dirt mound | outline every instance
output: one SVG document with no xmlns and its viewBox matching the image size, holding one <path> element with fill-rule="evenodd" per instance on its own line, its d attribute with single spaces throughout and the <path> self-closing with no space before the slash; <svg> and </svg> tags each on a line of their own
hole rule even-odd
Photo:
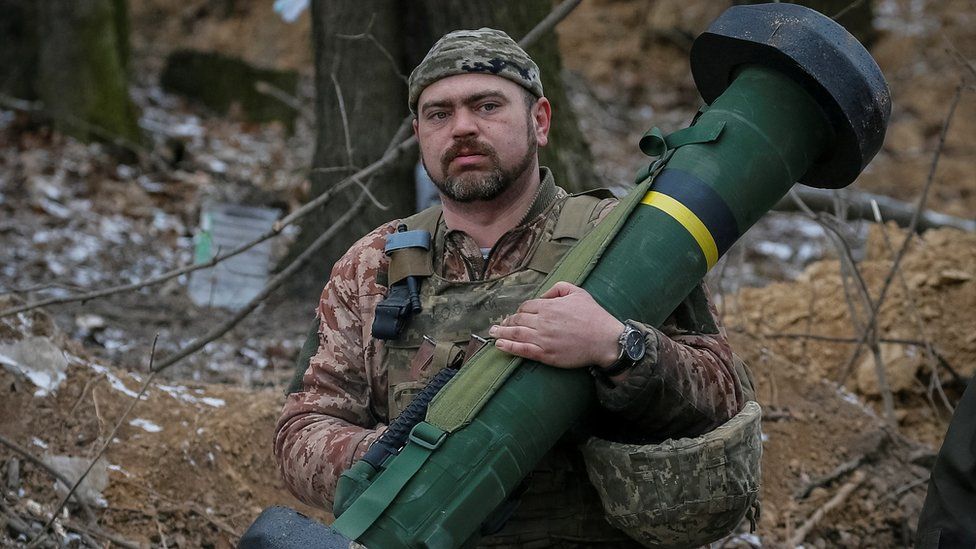
<svg viewBox="0 0 976 549">
<path fill-rule="evenodd" d="M 231 547 L 261 509 L 274 504 L 288 505 L 324 520 L 326 514 L 308 508 L 291 498 L 280 480 L 271 451 L 271 436 L 283 397 L 275 390 L 245 390 L 228 386 L 162 382 L 153 383 L 114 436 L 104 456 L 107 461 L 108 483 L 100 488 L 104 509 L 94 504 L 102 527 L 132 541 L 170 547 Z M 0 358 L 6 369 L 0 369 L 0 433 L 47 462 L 51 456 L 68 456 L 91 461 L 141 387 L 147 375 L 110 368 L 90 359 L 80 345 L 57 332 L 47 315 L 34 312 L 29 318 L 0 320 L 2 343 L 47 341 L 60 348 L 67 363 L 65 379 L 55 388 L 42 392 L 22 375 L 14 374 L 10 359 Z M 14 509 L 23 516 L 35 516 L 40 509 L 48 516 L 57 500 L 52 476 L 4 447 L 0 447 L 0 461 L 21 460 L 21 473 L 16 485 L 8 483 L 7 488 L 19 494 Z M 6 530 L 0 533 L 0 546 L 12 542 Z"/>
<path fill-rule="evenodd" d="M 736 349 L 752 365 L 767 413 L 764 465 L 762 540 L 782 543 L 790 538 L 793 530 L 852 478 L 849 471 L 804 499 L 796 494 L 811 482 L 855 460 L 867 478 L 807 539 L 822 538 L 827 546 L 899 546 L 909 544 L 922 503 L 932 455 L 943 439 L 949 413 L 945 402 L 956 402 L 966 381 L 976 370 L 976 339 L 971 330 L 976 294 L 976 236 L 952 230 L 929 231 L 914 242 L 897 271 L 878 316 L 881 356 L 893 395 L 898 431 L 886 427 L 873 356 L 866 348 L 845 372 L 868 314 L 855 298 L 847 296 L 837 260 L 814 263 L 797 281 L 744 290 L 727 299 L 725 321 Z M 872 300 L 876 301 L 894 261 L 884 236 L 897 248 L 906 234 L 898 229 L 875 227 L 869 240 L 868 258 L 858 266 Z"/>
</svg>

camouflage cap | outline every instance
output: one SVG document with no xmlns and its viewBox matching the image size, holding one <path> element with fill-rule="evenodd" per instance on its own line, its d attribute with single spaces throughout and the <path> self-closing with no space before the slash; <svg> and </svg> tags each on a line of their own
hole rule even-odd
<svg viewBox="0 0 976 549">
<path fill-rule="evenodd" d="M 539 67 L 517 43 L 504 32 L 488 28 L 482 28 L 475 30 L 459 30 L 446 34 L 433 46 L 419 65 L 411 72 L 408 83 L 408 98 L 410 111 L 415 114 L 420 95 L 427 86 L 445 77 L 469 73 L 488 73 L 508 79 L 522 86 L 537 97 L 542 97 L 543 93 Z"/>
</svg>

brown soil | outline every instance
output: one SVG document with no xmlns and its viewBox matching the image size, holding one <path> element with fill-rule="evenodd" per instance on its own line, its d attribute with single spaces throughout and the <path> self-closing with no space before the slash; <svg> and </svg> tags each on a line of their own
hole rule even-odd
<svg viewBox="0 0 976 549">
<path fill-rule="evenodd" d="M 878 316 L 880 354 L 893 396 L 896 427 L 887 426 L 872 353 L 865 349 L 851 359 L 867 315 L 852 278 L 844 284 L 839 260 L 812 262 L 798 278 L 720 296 L 724 319 L 735 349 L 752 366 L 765 410 L 763 509 L 756 538 L 730 538 L 723 546 L 787 547 L 799 526 L 855 476 L 847 472 L 802 494 L 798 493 L 852 459 L 866 478 L 805 537 L 807 547 L 908 547 L 924 496 L 928 469 L 948 424 L 948 409 L 976 369 L 976 235 L 935 229 L 914 240 L 888 290 Z M 264 506 L 281 503 L 326 520 L 326 514 L 300 506 L 281 485 L 271 452 L 271 432 L 281 404 L 281 389 L 310 314 L 306 304 L 285 303 L 264 309 L 223 340 L 153 385 L 108 446 L 109 482 L 103 493 L 108 507 L 96 510 L 102 527 L 136 542 L 165 547 L 229 547 Z M 160 209 L 191 227 L 199 214 L 192 204 L 211 192 L 233 194 L 251 184 L 291 205 L 301 193 L 293 157 L 278 143 L 260 172 L 233 159 L 257 156 L 264 148 L 248 149 L 256 141 L 279 142 L 276 132 L 207 120 L 204 138 L 187 146 L 199 162 L 165 185 L 131 184 L 95 148 L 29 135 L 12 144 L 2 139 L 0 195 L 0 256 L 16 270 L 2 272 L 12 286 L 56 278 L 51 258 L 63 258 L 63 250 L 33 235 L 59 230 L 83 232 L 101 216 L 120 215 L 131 223 L 126 230 L 146 236 L 143 248 L 126 241 L 127 254 L 158 258 L 159 265 L 177 264 L 188 233 L 183 227 L 154 229 Z M 152 333 L 164 330 L 162 346 L 185 342 L 227 314 L 191 309 L 178 283 L 154 292 L 0 319 L 0 343 L 45 336 L 71 358 L 66 381 L 50 396 L 34 396 L 34 385 L 0 367 L 0 433 L 38 455 L 94 456 L 143 379 Z M 563 57 L 601 173 L 611 182 L 626 181 L 645 160 L 632 144 L 650 124 L 672 131 L 685 124 L 698 104 L 687 65 L 686 37 L 699 33 L 723 9 L 719 2 L 591 0 L 582 4 L 559 28 Z M 876 2 L 884 27 L 873 51 L 890 83 L 895 104 L 885 147 L 855 186 L 906 200 L 916 200 L 925 184 L 947 110 L 962 77 L 973 83 L 973 69 L 956 58 L 976 59 L 972 1 L 906 2 Z M 243 2 L 140 0 L 131 5 L 142 51 L 164 51 L 180 45 L 222 50 L 259 64 L 297 68 L 309 67 L 307 12 L 298 26 L 284 26 L 270 10 L 271 0 Z M 964 90 L 937 167 L 929 207 L 970 219 L 976 207 L 976 143 L 976 96 L 969 87 Z M 905 233 L 873 228 L 857 265 L 872 301 L 877 299 Z M 21 461 L 21 484 L 4 492 L 4 500 L 21 516 L 51 511 L 59 500 L 45 471 Z M 91 200 L 94 218 L 54 217 L 33 187 L 60 177 L 74 200 Z M 118 328 L 134 346 L 112 352 L 103 338 L 78 330 L 79 317 L 93 310 Z M 107 272 L 121 272 L 126 260 L 110 245 L 97 258 Z M 230 164 L 228 173 L 214 174 L 204 169 L 212 157 Z M 128 422 L 141 418 L 162 429 L 155 433 Z M 0 446 L 0 464 L 9 464 L 15 454 Z M 0 545 L 14 544 L 8 530 L 0 528 Z"/>
<path fill-rule="evenodd" d="M 308 508 L 290 496 L 280 482 L 271 452 L 273 426 L 280 408 L 281 394 L 278 390 L 247 390 L 226 385 L 161 381 L 154 382 L 117 431 L 104 455 L 110 466 L 109 483 L 103 494 L 109 505 L 98 513 L 101 526 L 132 541 L 179 547 L 231 547 L 262 508 L 277 504 L 291 506 L 319 519 L 327 519 L 326 513 Z M 147 374 L 104 367 L 91 357 L 80 344 L 63 336 L 43 313 L 34 313 L 31 325 L 6 318 L 2 321 L 6 341 L 18 340 L 21 333 L 51 338 L 70 360 L 66 380 L 50 395 L 38 398 L 31 383 L 0 368 L 0 432 L 39 456 L 58 455 L 92 458 L 142 386 Z M 22 481 L 28 491 L 15 508 L 25 510 L 30 500 L 41 502 L 47 512 L 56 501 L 52 478 L 34 466 L 24 466 Z M 5 460 L 13 456 L 5 448 L 2 454 Z M 0 306 L 10 306 L 6 298 Z"/>
</svg>

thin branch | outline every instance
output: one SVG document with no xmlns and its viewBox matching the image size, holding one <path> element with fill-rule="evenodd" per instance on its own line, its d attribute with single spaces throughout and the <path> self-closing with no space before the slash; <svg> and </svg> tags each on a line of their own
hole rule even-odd
<svg viewBox="0 0 976 549">
<path fill-rule="evenodd" d="M 67 488 L 72 487 L 72 481 L 65 476 L 60 472 L 32 454 L 29 450 L 0 434 L 0 443 L 17 453 L 27 460 L 44 470 Z M 75 496 L 75 501 L 81 508 L 87 520 L 93 523 L 97 521 L 97 517 L 81 496 Z"/>
<path fill-rule="evenodd" d="M 945 146 L 947 134 L 962 94 L 963 86 L 960 82 L 957 88 L 942 127 L 938 144 L 931 163 L 929 172 L 906 236 L 883 283 L 881 291 L 873 307 L 869 318 L 868 325 L 862 333 L 859 342 L 846 363 L 838 380 L 839 384 L 843 385 L 851 373 L 861 347 L 868 338 L 876 324 L 878 313 L 883 303 L 889 288 L 915 234 L 921 214 L 925 207 L 929 192 L 933 184 L 938 164 Z"/>
<path fill-rule="evenodd" d="M 128 540 L 113 532 L 108 531 L 101 528 L 97 528 L 80 524 L 69 520 L 62 522 L 63 526 L 69 530 L 82 534 L 103 539 L 115 544 L 126 549 L 143 549 L 144 545 Z"/>
<path fill-rule="evenodd" d="M 34 547 L 44 536 L 56 519 L 62 508 L 84 480 L 111 443 L 122 424 L 143 396 L 154 379 L 156 372 L 153 367 L 156 345 L 158 338 L 158 334 L 153 341 L 149 359 L 149 375 L 138 392 L 121 415 L 99 450 L 86 469 L 74 484 L 52 514 L 38 536 L 34 538 L 29 547 Z"/>
<path fill-rule="evenodd" d="M 352 35 L 344 34 L 335 34 L 336 38 L 341 39 L 354 41 L 364 39 L 372 42 L 377 49 L 387 58 L 393 71 L 400 79 L 407 84 L 409 78 L 400 71 L 396 61 L 392 54 L 382 45 L 371 31 L 375 20 L 375 13 L 373 13 L 368 23 L 366 30 L 359 34 Z"/>
<path fill-rule="evenodd" d="M 856 329 L 868 335 L 879 391 L 882 397 L 885 418 L 893 429 L 897 429 L 897 422 L 894 409 L 894 397 L 887 379 L 887 373 L 883 360 L 878 342 L 878 334 L 876 329 L 868 329 L 863 326 L 855 306 L 855 299 L 851 294 L 847 281 L 847 276 L 853 278 L 857 283 L 856 287 L 865 311 L 873 310 L 873 305 L 866 282 L 858 269 L 851 250 L 832 217 L 821 214 L 816 214 L 813 219 L 819 223 L 826 231 L 828 236 L 837 249 L 842 268 L 841 277 L 847 302 L 852 320 L 856 325 Z M 795 202 L 806 212 L 812 213 L 797 193 L 792 195 Z M 843 203 L 837 202 L 838 208 L 842 207 Z"/>
<path fill-rule="evenodd" d="M 366 202 L 366 194 L 362 193 L 348 211 L 334 223 L 282 271 L 269 281 L 262 290 L 231 318 L 212 329 L 206 334 L 196 339 L 179 351 L 161 361 L 158 367 L 153 370 L 154 374 L 178 362 L 202 348 L 208 343 L 217 339 L 225 334 L 238 324 L 254 310 L 276 289 L 313 257 L 316 252 L 323 246 L 354 217 Z"/>
<path fill-rule="evenodd" d="M 518 43 L 523 49 L 527 49 L 546 33 L 553 29 L 556 25 L 564 19 L 580 4 L 582 0 L 565 0 L 557 6 L 541 21 L 521 39 Z"/>
<path fill-rule="evenodd" d="M 830 18 L 835 21 L 839 19 L 845 15 L 850 11 L 858 7 L 863 4 L 864 0 L 855 0 L 840 10 Z"/>
<path fill-rule="evenodd" d="M 938 375 L 938 362 L 930 336 L 923 321 L 914 295 L 906 281 L 903 273 L 899 270 L 897 275 L 904 297 L 910 308 L 916 329 L 923 337 L 925 342 L 924 348 L 928 357 L 932 373 L 932 381 L 950 415 L 954 412 L 954 407 L 950 404 L 942 388 Z M 887 231 L 882 225 L 881 230 L 882 238 L 888 252 L 894 260 L 896 252 Z M 884 222 L 879 209 L 875 208 L 876 221 L 880 224 Z"/>
<path fill-rule="evenodd" d="M 838 343 L 854 344 L 858 342 L 858 339 L 850 337 L 840 337 L 830 336 L 808 333 L 785 333 L 773 334 L 761 333 L 757 336 L 772 339 L 796 339 L 811 340 Z M 879 343 L 885 343 L 906 345 L 920 347 L 924 347 L 929 344 L 925 341 L 899 338 L 879 338 Z"/>
<path fill-rule="evenodd" d="M 267 95 L 277 100 L 297 112 L 304 117 L 310 120 L 314 120 L 314 113 L 304 105 L 301 101 L 284 90 L 266 81 L 257 81 L 254 85 L 256 91 L 262 94 Z"/>
<path fill-rule="evenodd" d="M 351 138 L 349 130 L 349 124 L 343 94 L 335 73 L 334 67 L 330 75 L 337 98 L 343 129 L 347 157 L 347 161 L 350 165 L 354 164 L 353 151 Z"/>
<path fill-rule="evenodd" d="M 866 475 L 861 471 L 857 471 L 854 475 L 851 481 L 846 484 L 829 500 L 821 507 L 816 510 L 795 532 L 791 538 L 789 544 L 790 547 L 796 547 L 802 544 L 805 539 L 810 532 L 828 512 L 840 506 L 846 499 L 864 480 Z"/>
</svg>

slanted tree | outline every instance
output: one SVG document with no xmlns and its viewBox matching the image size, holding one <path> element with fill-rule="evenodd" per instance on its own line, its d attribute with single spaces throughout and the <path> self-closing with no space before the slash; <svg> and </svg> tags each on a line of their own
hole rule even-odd
<svg viewBox="0 0 976 549">
<path fill-rule="evenodd" d="M 311 6 L 316 88 L 316 144 L 310 181 L 313 197 L 333 188 L 340 180 L 381 157 L 408 112 L 406 78 L 438 38 L 454 29 L 486 27 L 502 29 L 517 41 L 546 16 L 553 6 L 549 0 L 508 0 L 486 3 L 481 2 L 424 0 L 398 3 L 387 0 L 313 0 Z M 554 33 L 549 33 L 527 50 L 541 68 L 545 92 L 555 106 L 550 145 L 541 150 L 541 162 L 554 170 L 557 182 L 572 193 L 599 186 L 593 173 L 591 157 L 560 80 L 561 64 Z M 373 195 L 390 209 L 382 210 L 371 203 L 328 244 L 319 256 L 292 285 L 292 292 L 310 296 L 320 291 L 333 264 L 355 240 L 383 222 L 412 214 L 415 210 L 414 170 L 419 157 L 411 154 L 377 176 Z M 320 214 L 305 217 L 290 257 L 295 257 L 347 210 L 362 191 L 354 185 L 324 206 Z"/>
</svg>

